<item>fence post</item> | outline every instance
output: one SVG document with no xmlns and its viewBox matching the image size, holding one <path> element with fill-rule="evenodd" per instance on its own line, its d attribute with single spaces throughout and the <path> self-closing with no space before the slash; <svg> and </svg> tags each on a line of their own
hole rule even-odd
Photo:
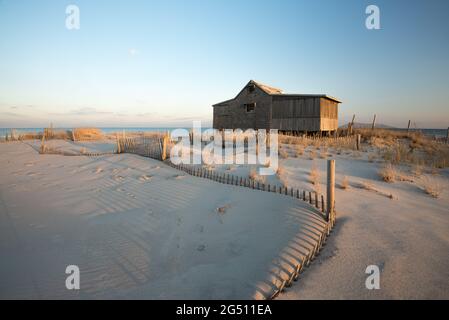
<svg viewBox="0 0 449 320">
<path fill-rule="evenodd" d="M 121 152 L 120 139 L 119 141 L 118 135 L 116 132 L 117 149 L 117 153 L 120 154 Z"/>
<path fill-rule="evenodd" d="M 168 136 L 166 135 L 164 135 L 162 143 L 162 152 L 161 157 L 162 161 L 165 161 L 167 157 L 166 152 L 167 154 L 167 144 Z"/>
<path fill-rule="evenodd" d="M 42 136 L 42 137 L 40 149 L 40 151 L 43 155 L 46 151 L 45 138 L 45 135 Z"/>
<path fill-rule="evenodd" d="M 356 148 L 358 152 L 360 149 L 361 138 L 361 134 L 357 134 L 356 141 Z"/>
<path fill-rule="evenodd" d="M 355 114 L 354 114 L 351 122 L 348 127 L 348 130 L 347 135 L 352 135 L 353 129 L 355 118 Z"/>
<path fill-rule="evenodd" d="M 330 218 L 333 214 L 334 209 L 335 193 L 335 160 L 328 160 L 327 171 L 327 213 L 326 218 L 328 222 Z"/>
</svg>

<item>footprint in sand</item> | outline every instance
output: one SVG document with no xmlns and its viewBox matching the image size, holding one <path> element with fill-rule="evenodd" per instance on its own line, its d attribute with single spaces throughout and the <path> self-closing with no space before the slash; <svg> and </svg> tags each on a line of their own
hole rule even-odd
<svg viewBox="0 0 449 320">
<path fill-rule="evenodd" d="M 114 176 L 111 178 L 115 181 L 120 182 L 124 180 L 125 178 L 122 176 Z"/>
<path fill-rule="evenodd" d="M 195 230 L 195 231 L 199 233 L 203 233 L 204 231 L 204 226 L 202 225 L 196 225 Z"/>
<path fill-rule="evenodd" d="M 95 171 L 96 174 L 103 172 L 103 169 L 101 167 L 97 167 Z"/>
<path fill-rule="evenodd" d="M 196 250 L 201 252 L 205 250 L 206 248 L 206 246 L 204 245 L 200 245 L 196 248 L 198 249 Z"/>
<path fill-rule="evenodd" d="M 139 180 L 143 182 L 151 180 L 152 176 L 148 175 L 141 175 L 143 176 L 139 177 Z"/>
<path fill-rule="evenodd" d="M 41 224 L 30 224 L 29 226 L 35 229 L 41 229 L 45 228 L 45 225 Z"/>
<path fill-rule="evenodd" d="M 128 192 L 127 195 L 128 196 L 134 199 L 137 197 L 133 194 Z"/>
</svg>

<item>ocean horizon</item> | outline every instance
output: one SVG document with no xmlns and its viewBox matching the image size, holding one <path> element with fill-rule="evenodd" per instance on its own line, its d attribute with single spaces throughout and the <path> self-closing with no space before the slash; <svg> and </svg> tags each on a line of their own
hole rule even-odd
<svg viewBox="0 0 449 320">
<path fill-rule="evenodd" d="M 129 132 L 163 132 L 170 131 L 176 129 L 192 129 L 189 127 L 96 127 L 105 133 L 122 132 L 122 131 Z M 420 129 L 414 128 L 409 131 L 417 131 L 422 133 L 427 136 L 431 136 L 437 138 L 446 137 L 447 135 L 448 129 L 440 129 L 424 128 Z M 11 130 L 15 130 L 16 133 L 39 132 L 43 132 L 45 128 L 41 127 L 42 128 L 0 128 L 0 138 L 5 138 L 6 134 L 10 134 Z M 62 128 L 55 127 L 54 130 L 72 130 L 72 127 L 68 128 L 60 127 Z M 389 130 L 407 130 L 407 128 L 389 128 Z M 203 127 L 202 130 L 209 129 L 212 127 Z"/>
</svg>

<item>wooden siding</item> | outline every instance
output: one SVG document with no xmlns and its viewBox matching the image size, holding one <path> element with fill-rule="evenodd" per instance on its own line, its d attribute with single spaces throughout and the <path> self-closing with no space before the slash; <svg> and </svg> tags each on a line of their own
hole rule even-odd
<svg viewBox="0 0 449 320">
<path fill-rule="evenodd" d="M 283 130 L 312 131 L 320 131 L 320 99 L 311 97 L 305 98 L 277 97 L 273 97 L 272 116 L 273 118 L 272 123 L 272 127 L 276 129 Z"/>
<path fill-rule="evenodd" d="M 338 129 L 338 103 L 334 101 L 325 98 L 321 98 L 320 101 L 321 106 L 320 109 L 320 115 L 321 119 L 320 130 L 325 131 L 333 131 Z"/>
<path fill-rule="evenodd" d="M 235 98 L 214 106 L 213 127 L 217 129 L 275 129 L 289 131 L 317 132 L 322 131 L 333 131 L 338 129 L 338 102 L 321 95 L 284 95 L 276 94 L 272 95 L 266 92 L 256 85 L 252 93 L 247 89 L 251 82 Z M 254 112 L 247 112 L 245 104 L 256 103 Z"/>
<path fill-rule="evenodd" d="M 233 100 L 227 102 L 226 104 L 214 106 L 213 127 L 217 129 L 242 129 L 244 130 L 249 128 L 258 129 L 269 129 L 271 126 L 271 103 L 272 99 L 270 95 L 266 93 L 256 86 L 254 91 L 251 93 L 245 89 Z M 245 104 L 249 104 L 250 103 L 257 103 L 254 112 L 246 112 Z"/>
</svg>

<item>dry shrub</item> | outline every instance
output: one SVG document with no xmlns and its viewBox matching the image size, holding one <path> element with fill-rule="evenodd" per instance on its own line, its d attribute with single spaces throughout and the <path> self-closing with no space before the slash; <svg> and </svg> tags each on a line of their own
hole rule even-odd
<svg viewBox="0 0 449 320">
<path fill-rule="evenodd" d="M 347 176 L 344 176 L 340 186 L 341 186 L 342 189 L 345 190 L 349 189 L 349 180 Z"/>
<path fill-rule="evenodd" d="M 314 185 L 318 185 L 320 180 L 320 172 L 316 166 L 316 165 L 317 164 L 313 163 L 310 173 L 310 182 Z"/>
<path fill-rule="evenodd" d="M 442 187 L 437 180 L 433 179 L 429 177 L 425 177 L 421 180 L 421 184 L 422 188 L 426 194 L 428 194 L 434 198 L 439 198 L 443 189 Z"/>
<path fill-rule="evenodd" d="M 277 170 L 276 174 L 283 187 L 287 187 L 287 180 L 286 173 L 284 167 L 280 166 L 279 166 Z"/>
<path fill-rule="evenodd" d="M 358 159 L 359 158 L 361 157 L 361 153 L 358 151 L 354 151 L 352 154 L 353 157 Z"/>
<path fill-rule="evenodd" d="M 282 134 L 280 134 L 278 135 L 279 143 L 280 143 L 292 145 L 301 145 L 305 147 L 306 147 L 310 144 L 310 140 L 306 137 L 300 137 L 290 136 Z"/>
<path fill-rule="evenodd" d="M 379 175 L 382 179 L 384 181 L 388 183 L 393 183 L 395 180 L 397 174 L 395 169 L 392 164 L 387 164 L 378 171 Z"/>
<path fill-rule="evenodd" d="M 319 158 L 322 159 L 326 159 L 328 155 L 327 152 L 327 148 L 323 148 L 323 149 L 319 154 Z"/>
<path fill-rule="evenodd" d="M 316 151 L 312 149 L 309 151 L 309 158 L 310 160 L 314 160 L 316 157 Z"/>
<path fill-rule="evenodd" d="M 75 128 L 77 129 L 73 129 L 73 135 L 76 141 L 84 141 L 89 140 L 87 141 L 95 140 L 99 140 L 103 138 L 103 135 L 100 129 L 94 128 Z"/>
<path fill-rule="evenodd" d="M 372 153 L 371 153 L 369 154 L 368 155 L 368 161 L 372 163 L 376 159 L 376 155 Z"/>
<path fill-rule="evenodd" d="M 266 183 L 266 176 L 262 176 L 258 174 L 258 172 L 257 168 L 253 168 L 250 170 L 249 179 L 263 184 Z"/>
<path fill-rule="evenodd" d="M 280 166 L 279 166 L 276 172 L 276 173 L 278 177 L 285 174 L 285 170 L 284 167 Z"/>
<path fill-rule="evenodd" d="M 299 157 L 303 155 L 304 153 L 304 147 L 300 145 L 297 145 L 295 151 L 296 158 L 297 157 Z"/>
<path fill-rule="evenodd" d="M 287 159 L 288 157 L 288 152 L 286 151 L 282 148 L 280 148 L 279 151 L 279 155 L 281 159 Z"/>
<path fill-rule="evenodd" d="M 422 175 L 423 171 L 423 166 L 419 164 L 414 164 L 416 165 L 413 165 L 411 169 L 411 173 L 416 176 L 419 177 Z"/>
<path fill-rule="evenodd" d="M 361 182 L 361 187 L 366 190 L 372 191 L 376 191 L 372 182 L 365 180 Z"/>
<path fill-rule="evenodd" d="M 322 193 L 321 192 L 321 185 L 318 183 L 317 183 L 313 185 L 313 191 L 318 194 Z"/>
</svg>

